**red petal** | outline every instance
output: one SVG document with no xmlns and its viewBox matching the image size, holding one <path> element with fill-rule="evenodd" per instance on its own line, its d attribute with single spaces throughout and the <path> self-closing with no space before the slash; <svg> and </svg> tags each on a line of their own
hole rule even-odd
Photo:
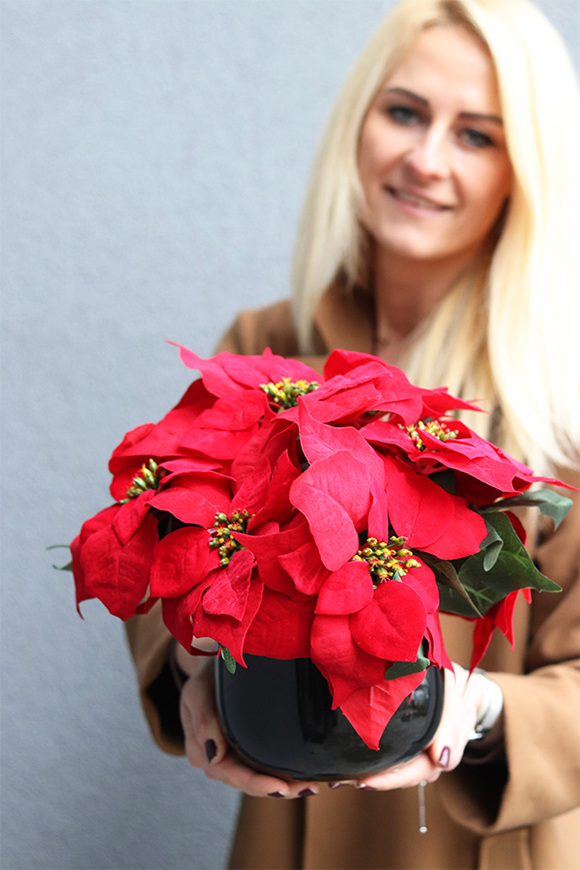
<svg viewBox="0 0 580 870">
<path fill-rule="evenodd" d="M 352 616 L 350 622 L 353 639 L 362 649 L 374 656 L 392 661 L 415 661 L 418 649 L 425 633 L 426 611 L 424 603 L 413 589 L 401 582 L 390 580 L 379 585 L 376 590 L 372 602 Z"/>
<path fill-rule="evenodd" d="M 316 595 L 319 591 L 322 584 L 329 575 L 328 569 L 322 564 L 317 546 L 314 541 L 310 540 L 292 552 L 279 556 L 279 563 L 292 579 L 296 589 L 307 595 Z"/>
<path fill-rule="evenodd" d="M 261 534 L 256 531 L 251 534 L 234 533 L 234 537 L 245 547 L 252 552 L 256 560 L 262 581 L 270 588 L 294 598 L 302 598 L 302 593 L 298 591 L 291 577 L 285 569 L 283 559 L 284 554 L 293 554 L 300 549 L 303 543 L 311 540 L 307 524 L 303 519 L 300 524 L 287 529 Z"/>
<path fill-rule="evenodd" d="M 364 465 L 380 485 L 384 485 L 384 470 L 383 463 L 358 430 L 350 426 L 337 427 L 324 424 L 315 419 L 307 403 L 299 403 L 299 428 L 301 444 L 305 455 L 311 465 L 320 460 L 333 456 L 339 451 L 346 450 Z"/>
<path fill-rule="evenodd" d="M 323 614 L 347 614 L 356 612 L 367 605 L 373 598 L 373 586 L 367 562 L 349 562 L 327 577 L 319 593 L 316 608 L 316 613 Z"/>
<path fill-rule="evenodd" d="M 234 430 L 239 431 L 246 431 L 252 429 L 263 416 L 267 408 L 267 399 L 265 393 L 260 390 L 253 391 L 245 390 L 243 392 L 231 394 L 225 398 L 217 400 L 214 405 L 203 412 L 197 420 L 197 426 L 201 429 L 224 431 Z M 193 443 L 193 430 L 189 430 L 188 437 L 188 442 Z"/>
<path fill-rule="evenodd" d="M 424 603 L 427 613 L 433 613 L 437 612 L 439 605 L 439 592 L 433 571 L 424 563 L 420 563 L 419 567 L 410 568 L 403 579 L 403 583 L 414 590 Z"/>
<path fill-rule="evenodd" d="M 238 663 L 244 664 L 243 653 L 244 653 L 246 636 L 261 605 L 263 586 L 254 573 L 250 586 L 246 604 L 246 609 L 241 620 L 237 620 L 227 616 L 215 615 L 207 612 L 201 607 L 197 607 L 192 616 L 193 634 L 198 637 L 210 637 L 229 650 Z"/>
<path fill-rule="evenodd" d="M 152 499 L 155 494 L 155 490 L 147 490 L 137 497 L 120 506 L 119 510 L 112 521 L 112 525 L 121 543 L 123 544 L 130 540 L 142 524 L 149 511 L 149 506 Z"/>
<path fill-rule="evenodd" d="M 202 582 L 195 586 L 186 593 L 175 597 L 162 599 L 162 611 L 164 624 L 170 632 L 188 652 L 193 652 L 191 648 L 192 638 L 194 633 L 191 618 L 191 614 L 195 612 L 199 606 L 203 592 L 213 583 L 213 577 L 210 572 Z"/>
<path fill-rule="evenodd" d="M 211 472 L 201 472 L 175 477 L 154 495 L 152 502 L 153 506 L 157 509 L 169 512 L 182 522 L 202 526 L 207 529 L 211 528 L 215 522 L 215 517 L 218 512 L 230 513 L 231 499 L 230 481 L 224 476 Z"/>
<path fill-rule="evenodd" d="M 187 450 L 193 450 L 214 459 L 227 460 L 233 459 L 246 443 L 259 426 L 256 422 L 250 429 L 238 430 L 228 430 L 199 428 L 191 429 L 184 437 L 182 441 L 182 447 Z"/>
<path fill-rule="evenodd" d="M 304 379 L 310 381 L 319 379 L 317 372 L 300 361 L 275 355 L 267 347 L 262 355 L 239 355 L 223 352 L 208 359 L 201 358 L 183 346 L 176 344 L 179 350 L 181 360 L 187 367 L 199 370 L 202 374 L 204 383 L 214 395 L 227 396 L 242 389 L 259 389 L 259 384 L 272 381 L 277 382 L 286 376 L 294 380 Z"/>
<path fill-rule="evenodd" d="M 83 580 L 83 596 L 98 598 L 113 615 L 125 620 L 135 615 L 137 608 L 147 595 L 150 568 L 154 549 L 157 543 L 157 520 L 151 515 L 147 515 L 134 534 L 122 545 L 112 526 L 105 527 L 91 535 L 82 546 L 79 556 Z"/>
<path fill-rule="evenodd" d="M 293 484 L 290 491 L 290 500 L 307 518 L 314 539 L 318 547 L 322 561 L 329 570 L 337 570 L 355 554 L 358 548 L 358 532 L 366 527 L 371 498 L 368 474 L 364 466 L 344 450 L 339 452 L 310 466 Z"/>
<path fill-rule="evenodd" d="M 92 599 L 93 595 L 87 588 L 84 579 L 84 571 L 82 555 L 84 546 L 88 539 L 97 532 L 110 527 L 113 519 L 120 510 L 120 506 L 116 504 L 108 507 L 98 513 L 83 524 L 80 532 L 71 544 L 72 570 L 75 583 L 77 608 L 80 611 L 78 606 L 82 601 Z"/>
<path fill-rule="evenodd" d="M 204 595 L 202 601 L 203 610 L 208 614 L 229 616 L 239 621 L 243 618 L 246 609 L 250 588 L 250 584 L 254 559 L 253 554 L 246 550 L 241 550 L 234 553 L 228 565 L 222 567 L 211 587 Z"/>
<path fill-rule="evenodd" d="M 514 642 L 513 621 L 514 609 L 519 592 L 523 592 L 526 599 L 528 599 L 529 590 L 514 590 L 503 599 L 490 608 L 483 617 L 474 620 L 473 647 L 470 667 L 471 671 L 478 665 L 488 648 L 494 629 L 498 628 L 505 636 L 513 648 Z"/>
<path fill-rule="evenodd" d="M 425 671 L 391 680 L 383 680 L 368 688 L 361 688 L 352 693 L 346 701 L 340 705 L 341 710 L 365 743 L 372 749 L 378 749 L 381 737 L 390 719 L 407 696 L 411 694 L 423 680 L 425 676 Z"/>
<path fill-rule="evenodd" d="M 209 573 L 219 568 L 219 557 L 217 551 L 209 548 L 210 537 L 208 531 L 197 527 L 190 526 L 178 529 L 160 540 L 157 546 L 151 569 L 151 595 L 162 598 L 180 596 L 203 581 Z"/>
<path fill-rule="evenodd" d="M 475 620 L 473 639 L 473 651 L 470 666 L 470 670 L 477 666 L 488 648 L 494 629 L 498 628 L 505 636 L 513 648 L 514 644 L 513 618 L 516 601 L 519 593 L 523 592 L 527 601 L 529 596 L 529 590 L 514 590 L 503 599 L 490 608 L 483 617 Z"/>
<path fill-rule="evenodd" d="M 250 627 L 246 638 L 245 651 L 249 654 L 254 654 L 279 659 L 287 659 L 299 657 L 308 657 L 310 653 L 310 636 L 311 626 L 314 615 L 314 600 L 294 601 L 284 595 L 265 587 L 261 606 Z"/>
<path fill-rule="evenodd" d="M 389 513 L 393 527 L 397 535 L 405 536 L 408 547 L 423 550 L 444 559 L 462 558 L 479 551 L 479 546 L 486 535 L 485 522 L 481 516 L 468 508 L 462 498 L 449 494 L 430 479 L 419 474 L 399 473 L 389 478 L 388 485 Z"/>
<path fill-rule="evenodd" d="M 440 624 L 438 611 L 427 615 L 426 626 L 426 636 L 429 643 L 429 658 L 432 663 L 440 668 L 446 668 L 453 671 L 453 667 L 446 651 Z"/>
<path fill-rule="evenodd" d="M 158 462 L 184 453 L 179 446 L 182 437 L 189 427 L 193 425 L 201 412 L 215 401 L 200 381 L 195 381 L 188 389 L 178 404 L 157 424 L 149 423 L 138 427 L 127 433 L 122 442 L 114 451 L 109 462 L 109 469 L 114 476 L 110 492 L 117 501 L 122 499 L 142 465 L 152 458 Z"/>
<path fill-rule="evenodd" d="M 494 630 L 494 626 L 492 621 L 483 616 L 474 620 L 473 643 L 472 654 L 470 664 L 470 673 L 477 666 L 483 657 L 488 647 Z"/>
<path fill-rule="evenodd" d="M 326 615 L 316 614 L 312 625 L 311 640 L 311 658 L 327 679 L 333 695 L 333 706 L 335 707 L 342 703 L 345 698 L 360 686 L 369 686 L 383 678 L 386 666 L 384 661 L 366 653 L 353 640 L 350 624 L 350 617 L 346 615 Z"/>
</svg>

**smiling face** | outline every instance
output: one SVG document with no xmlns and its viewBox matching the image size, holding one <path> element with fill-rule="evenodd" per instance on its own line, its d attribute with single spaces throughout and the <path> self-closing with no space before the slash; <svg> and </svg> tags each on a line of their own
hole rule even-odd
<svg viewBox="0 0 580 870">
<path fill-rule="evenodd" d="M 477 253 L 494 226 L 511 189 L 512 172 L 504 135 L 496 77 L 488 51 L 475 37 L 458 25 L 430 27 L 421 33 L 402 61 L 386 79 L 371 105 L 362 126 L 359 144 L 358 166 L 364 197 L 360 212 L 360 220 L 377 243 L 377 256 L 396 257 L 411 261 L 457 263 L 458 270 Z"/>
</svg>

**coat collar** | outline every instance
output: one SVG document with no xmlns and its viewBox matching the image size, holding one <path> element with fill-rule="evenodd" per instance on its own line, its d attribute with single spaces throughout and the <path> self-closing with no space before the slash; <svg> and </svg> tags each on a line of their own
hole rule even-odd
<svg viewBox="0 0 580 870">
<path fill-rule="evenodd" d="M 374 321 L 374 300 L 370 293 L 358 287 L 348 290 L 336 283 L 327 290 L 316 307 L 313 318 L 315 329 L 323 351 L 327 353 L 337 348 L 368 353 L 373 353 L 375 328 Z"/>
</svg>

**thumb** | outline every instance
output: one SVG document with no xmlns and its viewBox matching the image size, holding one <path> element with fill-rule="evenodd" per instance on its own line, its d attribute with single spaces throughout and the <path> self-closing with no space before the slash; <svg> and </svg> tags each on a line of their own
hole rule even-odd
<svg viewBox="0 0 580 870">
<path fill-rule="evenodd" d="M 468 671 L 462 667 L 453 663 L 454 671 L 445 670 L 444 701 L 440 724 L 430 745 L 426 750 L 433 764 L 442 770 L 451 770 L 457 767 L 463 757 L 464 749 L 477 718 L 477 706 L 478 692 L 471 691 Z"/>
<path fill-rule="evenodd" d="M 212 667 L 206 666 L 186 681 L 182 689 L 180 701 L 180 710 L 185 739 L 185 747 L 188 760 L 195 767 L 206 768 L 210 765 L 218 764 L 227 754 L 228 747 L 219 721 L 215 699 L 215 691 Z"/>
</svg>

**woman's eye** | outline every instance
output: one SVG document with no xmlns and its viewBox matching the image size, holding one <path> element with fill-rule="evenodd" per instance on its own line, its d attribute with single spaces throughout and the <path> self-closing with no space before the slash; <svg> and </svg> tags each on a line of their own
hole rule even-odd
<svg viewBox="0 0 580 870">
<path fill-rule="evenodd" d="M 494 143 L 490 136 L 478 130 L 468 128 L 460 132 L 460 138 L 467 146 L 475 148 L 485 148 L 493 145 Z"/>
<path fill-rule="evenodd" d="M 418 113 L 415 109 L 408 106 L 400 105 L 395 105 L 387 107 L 387 115 L 398 124 L 408 125 L 416 123 L 419 121 L 419 117 Z"/>
</svg>

